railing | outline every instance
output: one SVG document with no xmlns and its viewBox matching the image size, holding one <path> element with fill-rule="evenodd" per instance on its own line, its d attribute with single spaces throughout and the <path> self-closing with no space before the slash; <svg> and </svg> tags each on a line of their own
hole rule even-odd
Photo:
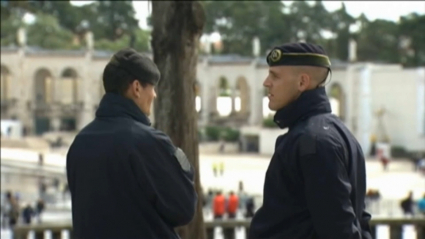
<svg viewBox="0 0 425 239">
<path fill-rule="evenodd" d="M 34 239 L 43 239 L 48 237 L 44 235 L 51 233 L 50 239 L 63 239 L 66 237 L 71 239 L 73 238 L 72 229 L 72 225 L 69 223 L 56 223 L 54 224 L 44 224 L 24 226 L 17 226 L 14 230 L 14 239 L 27 239 L 30 232 L 33 231 L 34 235 Z M 416 239 L 421 239 L 425 238 L 425 218 L 413 218 L 405 219 L 373 219 L 370 223 L 372 230 L 373 237 L 376 238 L 376 228 L 380 225 L 385 225 L 389 226 L 389 239 L 402 239 L 404 225 L 413 225 L 416 230 Z M 214 233 L 216 227 L 222 227 L 224 239 L 235 239 L 236 233 L 236 228 L 241 228 L 245 230 L 245 235 L 248 235 L 250 220 L 231 220 L 217 220 L 205 222 L 205 225 L 207 233 L 207 239 L 214 239 Z M 68 234 L 68 237 L 63 235 Z"/>
</svg>

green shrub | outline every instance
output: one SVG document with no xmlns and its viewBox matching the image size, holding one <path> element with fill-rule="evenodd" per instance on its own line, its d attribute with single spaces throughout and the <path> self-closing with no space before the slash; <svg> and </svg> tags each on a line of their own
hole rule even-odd
<svg viewBox="0 0 425 239">
<path fill-rule="evenodd" d="M 199 128 L 197 132 L 198 136 L 198 141 L 202 141 L 203 139 L 203 133 Z"/>
<path fill-rule="evenodd" d="M 220 138 L 220 136 L 221 132 L 220 127 L 214 126 L 206 126 L 205 130 L 205 134 L 208 140 L 214 141 L 218 141 Z"/>
<path fill-rule="evenodd" d="M 240 132 L 240 131 L 235 129 L 229 128 L 225 128 L 222 130 L 223 134 L 224 140 L 228 142 L 237 142 L 239 140 Z"/>
<path fill-rule="evenodd" d="M 226 127 L 212 126 L 207 126 L 205 129 L 205 135 L 208 140 L 213 141 L 217 141 L 221 139 L 223 139 L 228 142 L 234 142 L 238 141 L 240 135 L 240 131 L 239 130 Z"/>
<path fill-rule="evenodd" d="M 409 157 L 409 154 L 404 147 L 400 146 L 392 146 L 391 149 L 391 157 L 394 158 L 405 158 Z"/>
<path fill-rule="evenodd" d="M 268 128 L 278 128 L 278 125 L 274 122 L 273 118 L 272 118 L 268 117 L 270 118 L 265 118 L 263 121 L 263 127 Z"/>
</svg>

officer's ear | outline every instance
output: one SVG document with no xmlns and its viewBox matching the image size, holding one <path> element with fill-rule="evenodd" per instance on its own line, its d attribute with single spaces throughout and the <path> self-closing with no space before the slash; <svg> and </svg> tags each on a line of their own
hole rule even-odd
<svg viewBox="0 0 425 239">
<path fill-rule="evenodd" d="M 130 84 L 126 93 L 128 94 L 125 94 L 131 98 L 139 98 L 141 94 L 141 87 L 142 87 L 139 82 L 139 81 L 135 79 Z"/>
<path fill-rule="evenodd" d="M 300 73 L 298 76 L 298 87 L 299 91 L 303 92 L 304 91 L 308 90 L 311 85 L 312 84 L 310 75 L 306 73 Z"/>
</svg>

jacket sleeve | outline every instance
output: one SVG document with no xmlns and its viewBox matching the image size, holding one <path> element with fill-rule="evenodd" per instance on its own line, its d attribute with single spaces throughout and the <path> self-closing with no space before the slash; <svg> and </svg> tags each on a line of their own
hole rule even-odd
<svg viewBox="0 0 425 239">
<path fill-rule="evenodd" d="M 316 139 L 305 139 L 301 141 L 300 145 L 307 145 L 305 150 L 300 153 L 300 165 L 304 186 L 306 202 L 312 219 L 314 228 L 318 238 L 335 239 L 361 239 L 361 228 L 358 228 L 357 220 L 350 198 L 352 187 L 343 162 L 344 153 L 343 148 L 335 144 L 328 142 L 322 142 Z"/>
<path fill-rule="evenodd" d="M 362 239 L 365 239 L 372 238 L 371 235 L 371 230 L 369 224 L 369 223 L 371 219 L 371 214 L 369 214 L 366 210 L 365 212 L 365 207 L 362 212 L 361 220 L 360 222 L 362 229 Z"/>
<path fill-rule="evenodd" d="M 139 148 L 135 150 L 137 155 L 136 162 L 141 170 L 138 174 L 139 182 L 143 188 L 147 188 L 152 200 L 153 205 L 158 213 L 169 226 L 176 227 L 188 224 L 193 218 L 195 213 L 197 201 L 197 196 L 194 185 L 194 169 L 190 164 L 185 154 L 181 149 L 174 146 L 168 136 L 158 131 L 148 139 L 144 139 L 144 141 L 139 143 Z"/>
</svg>

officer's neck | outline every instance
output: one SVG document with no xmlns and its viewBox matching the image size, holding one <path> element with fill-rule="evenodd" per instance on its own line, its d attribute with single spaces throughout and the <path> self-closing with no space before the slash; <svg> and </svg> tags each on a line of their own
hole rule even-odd
<svg viewBox="0 0 425 239">
<path fill-rule="evenodd" d="M 331 113 L 331 109 L 329 101 L 324 87 L 320 87 L 315 89 L 305 91 L 294 101 L 288 105 L 277 111 L 274 117 L 274 122 L 281 128 L 291 128 L 297 123 L 310 117 L 318 114 Z"/>
</svg>

